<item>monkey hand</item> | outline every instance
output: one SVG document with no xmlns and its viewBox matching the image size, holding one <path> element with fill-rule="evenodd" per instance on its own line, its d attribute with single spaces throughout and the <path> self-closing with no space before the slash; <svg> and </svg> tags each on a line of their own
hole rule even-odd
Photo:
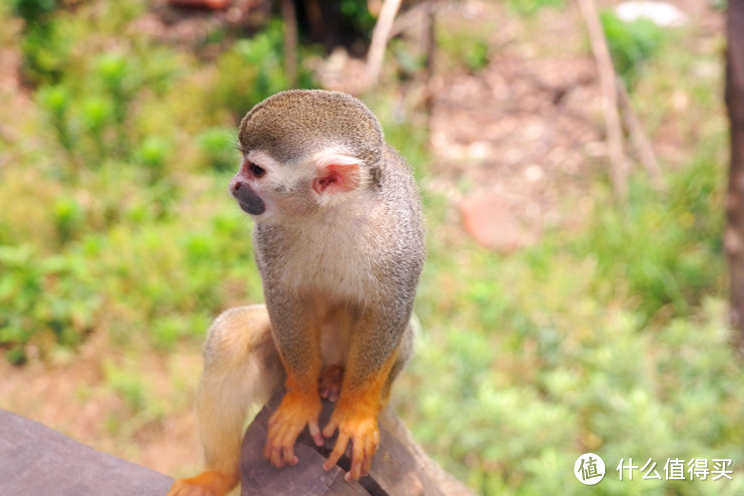
<svg viewBox="0 0 744 496">
<path fill-rule="evenodd" d="M 298 436 L 307 425 L 316 445 L 322 446 L 324 442 L 318 424 L 318 417 L 322 407 L 320 398 L 316 391 L 309 393 L 303 393 L 293 390 L 285 394 L 279 407 L 269 419 L 267 441 L 264 452 L 264 457 L 270 460 L 272 464 L 278 468 L 282 468 L 285 464 L 296 465 L 299 461 L 294 452 L 294 444 Z"/>
<path fill-rule="evenodd" d="M 365 406 L 363 402 L 339 402 L 329 422 L 322 431 L 325 437 L 331 437 L 338 427 L 339 433 L 336 445 L 324 465 L 324 470 L 329 471 L 334 467 L 341 456 L 345 453 L 349 440 L 353 441 L 351 468 L 345 476 L 346 481 L 357 480 L 369 473 L 373 456 L 377 450 L 379 443 L 379 431 L 377 421 L 378 408 L 370 405 Z"/>
<path fill-rule="evenodd" d="M 215 471 L 207 471 L 197 476 L 186 479 L 177 479 L 166 496 L 225 496 L 237 483 L 237 479 L 233 480 L 225 475 Z"/>
</svg>

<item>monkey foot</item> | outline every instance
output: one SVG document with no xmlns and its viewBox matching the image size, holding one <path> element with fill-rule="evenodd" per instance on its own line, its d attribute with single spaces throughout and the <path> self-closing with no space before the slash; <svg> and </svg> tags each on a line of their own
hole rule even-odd
<svg viewBox="0 0 744 496">
<path fill-rule="evenodd" d="M 327 399 L 332 402 L 336 402 L 338 400 L 341 387 L 343 380 L 344 369 L 338 365 L 330 365 L 325 368 L 321 374 L 319 385 L 319 391 L 322 398 Z"/>
<path fill-rule="evenodd" d="M 238 481 L 236 479 L 215 471 L 207 471 L 197 476 L 186 479 L 177 479 L 166 496 L 223 496 L 236 486 Z"/>
<path fill-rule="evenodd" d="M 373 456 L 377 450 L 379 443 L 379 431 L 377 421 L 378 409 L 363 402 L 356 402 L 350 403 L 343 400 L 336 407 L 329 423 L 324 427 L 323 435 L 330 438 L 338 427 L 339 433 L 336 445 L 324 465 L 324 470 L 329 471 L 334 467 L 341 456 L 345 453 L 348 442 L 352 440 L 352 465 L 345 477 L 346 481 L 356 480 L 369 473 Z"/>
<path fill-rule="evenodd" d="M 264 457 L 270 460 L 272 464 L 278 468 L 282 468 L 286 464 L 295 465 L 299 461 L 294 452 L 293 448 L 297 437 L 307 425 L 316 445 L 323 446 L 324 440 L 318 425 L 318 417 L 322 406 L 320 398 L 317 393 L 304 394 L 293 390 L 285 394 L 279 407 L 269 419 L 267 441 L 264 452 Z"/>
</svg>

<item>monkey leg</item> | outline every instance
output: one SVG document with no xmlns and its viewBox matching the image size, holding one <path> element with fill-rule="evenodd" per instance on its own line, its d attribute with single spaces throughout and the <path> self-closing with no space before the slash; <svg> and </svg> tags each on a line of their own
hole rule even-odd
<svg viewBox="0 0 744 496">
<path fill-rule="evenodd" d="M 242 431 L 248 408 L 252 405 L 265 405 L 274 390 L 279 386 L 284 375 L 280 359 L 272 338 L 268 313 L 264 304 L 232 309 L 225 312 L 216 319 L 210 329 L 204 351 L 204 370 L 197 395 L 197 421 L 204 451 L 207 470 L 196 477 L 176 480 L 167 496 L 223 496 L 239 483 L 239 462 Z"/>
<path fill-rule="evenodd" d="M 322 405 L 317 389 L 317 379 L 313 381 L 314 387 L 309 388 L 306 380 L 298 380 L 297 375 L 289 374 L 285 383 L 286 392 L 279 406 L 269 419 L 268 426 L 267 442 L 264 450 L 264 457 L 270 460 L 272 464 L 278 468 L 282 468 L 286 464 L 295 465 L 300 461 L 294 453 L 294 443 L 306 425 L 317 446 L 321 446 L 324 441 L 318 423 L 318 418 Z"/>
<path fill-rule="evenodd" d="M 338 399 L 343 379 L 344 369 L 338 365 L 330 365 L 325 368 L 321 374 L 319 386 L 320 396 L 332 402 L 336 402 Z"/>
<path fill-rule="evenodd" d="M 318 423 L 318 419 L 322 406 L 318 388 L 322 363 L 320 351 L 320 341 L 318 319 L 312 300 L 300 295 L 293 291 L 285 291 L 275 286 L 264 288 L 273 327 L 273 335 L 286 372 L 285 393 L 279 406 L 269 419 L 267 438 L 264 455 L 276 468 L 281 468 L 286 464 L 295 465 L 299 461 L 294 452 L 294 444 L 298 436 L 306 426 L 317 445 L 321 446 L 324 442 Z"/>
<path fill-rule="evenodd" d="M 415 337 L 417 333 L 416 328 L 418 325 L 418 318 L 413 316 L 407 327 L 399 348 L 395 362 L 381 391 L 381 410 L 385 408 L 389 402 L 392 385 L 395 380 L 405 367 L 413 354 Z M 415 318 L 416 326 L 412 325 Z"/>
<path fill-rule="evenodd" d="M 347 481 L 357 480 L 369 472 L 372 459 L 379 444 L 379 430 L 377 422 L 377 416 L 382 407 L 383 391 L 387 399 L 392 380 L 391 375 L 394 368 L 396 374 L 401 370 L 410 353 L 410 342 L 404 338 L 409 326 L 401 330 L 401 339 L 389 343 L 389 348 L 381 348 L 378 332 L 387 330 L 380 324 L 380 316 L 366 316 L 354 331 L 354 337 L 342 385 L 339 399 L 330 420 L 323 430 L 323 435 L 330 438 L 338 428 L 339 432 L 337 443 L 324 466 L 325 471 L 330 470 L 344 453 L 349 441 L 353 443 L 351 468 L 345 477 Z"/>
</svg>

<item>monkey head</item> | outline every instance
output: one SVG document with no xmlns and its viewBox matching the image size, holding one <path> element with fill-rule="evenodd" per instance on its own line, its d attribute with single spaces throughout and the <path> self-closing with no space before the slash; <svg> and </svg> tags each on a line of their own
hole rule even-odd
<svg viewBox="0 0 744 496">
<path fill-rule="evenodd" d="M 230 192 L 243 210 L 260 222 L 287 221 L 298 219 L 354 199 L 358 195 L 379 187 L 381 162 L 384 144 L 384 138 L 379 122 L 369 109 L 357 99 L 344 93 L 319 90 L 293 90 L 277 94 L 256 105 L 242 120 L 238 139 L 242 157 L 239 171 L 230 182 Z"/>
</svg>

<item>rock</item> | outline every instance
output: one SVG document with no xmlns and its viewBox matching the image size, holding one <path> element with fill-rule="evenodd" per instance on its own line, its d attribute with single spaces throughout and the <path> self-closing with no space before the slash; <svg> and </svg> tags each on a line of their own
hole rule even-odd
<svg viewBox="0 0 744 496">
<path fill-rule="evenodd" d="M 519 221 L 511 211 L 507 202 L 503 200 L 496 191 L 480 191 L 463 199 L 458 206 L 466 229 L 481 246 L 508 253 L 527 245 L 530 240 L 531 236 L 521 225 Z"/>
</svg>

